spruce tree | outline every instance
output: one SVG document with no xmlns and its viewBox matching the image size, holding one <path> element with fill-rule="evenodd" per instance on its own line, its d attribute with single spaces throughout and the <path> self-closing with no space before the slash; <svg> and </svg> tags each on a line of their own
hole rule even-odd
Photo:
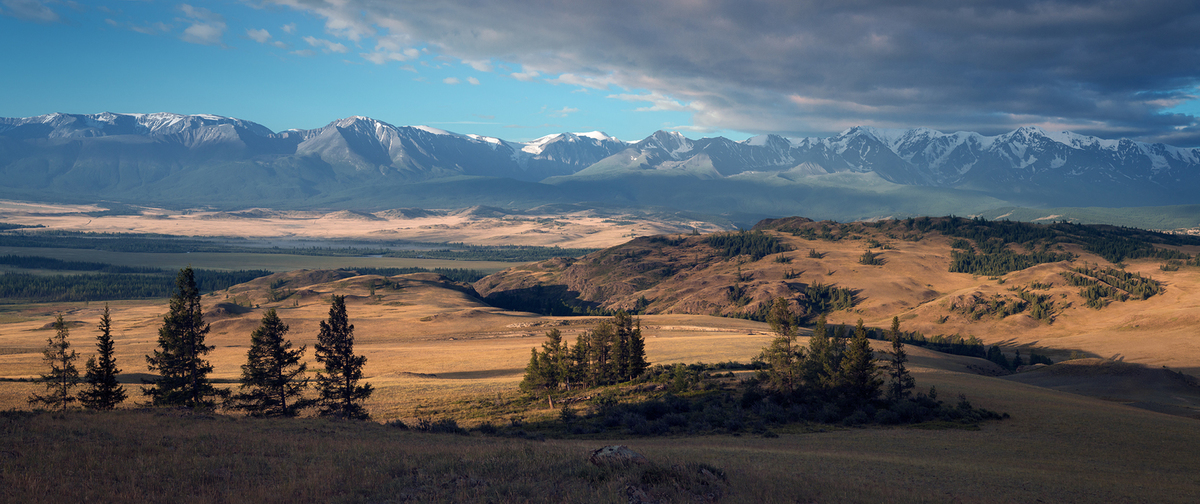
<svg viewBox="0 0 1200 504">
<path fill-rule="evenodd" d="M 863 321 L 859 319 L 852 338 L 848 343 L 841 364 L 842 381 L 848 397 L 858 403 L 867 403 L 877 398 L 883 381 L 879 378 L 875 359 L 870 344 L 867 331 L 863 325 Z"/>
<path fill-rule="evenodd" d="M 203 321 L 201 295 L 197 287 L 193 270 L 190 266 L 181 270 L 176 279 L 176 288 L 170 301 L 170 308 L 159 331 L 158 343 L 159 348 L 146 357 L 149 370 L 158 372 L 159 378 L 148 383 L 153 386 L 143 388 L 143 394 L 150 396 L 152 406 L 181 406 L 189 408 L 211 408 L 215 406 L 216 398 L 228 396 L 228 391 L 214 388 L 208 378 L 213 369 L 210 363 L 202 358 L 215 347 L 203 343 L 211 327 Z"/>
<path fill-rule="evenodd" d="M 818 319 L 813 329 L 813 334 L 809 342 L 809 346 L 806 358 L 804 362 L 804 380 L 811 386 L 822 388 L 829 386 L 834 382 L 830 372 L 834 367 L 833 345 L 830 339 L 825 315 L 821 314 Z"/>
<path fill-rule="evenodd" d="M 247 353 L 247 363 L 242 366 L 241 392 L 234 397 L 236 408 L 246 411 L 252 416 L 273 417 L 294 417 L 312 402 L 301 399 L 309 380 L 304 377 L 308 366 L 301 362 L 305 348 L 293 349 L 290 341 L 284 338 L 290 329 L 278 316 L 273 307 L 265 313 L 258 328 L 251 333 L 251 346 Z"/>
<path fill-rule="evenodd" d="M 589 339 L 589 383 L 593 386 L 607 385 L 615 380 L 615 368 L 613 358 L 613 349 L 616 336 L 616 329 L 611 321 L 605 320 L 600 323 L 591 332 Z"/>
<path fill-rule="evenodd" d="M 760 359 L 767 364 L 766 377 L 771 386 L 782 393 L 790 395 L 799 389 L 804 358 L 802 348 L 796 344 L 797 329 L 786 299 L 778 297 L 772 306 L 768 315 L 768 321 L 776 336 L 770 344 L 761 352 Z"/>
<path fill-rule="evenodd" d="M 645 356 L 644 339 L 641 334 L 640 320 L 635 328 L 633 319 L 629 314 L 620 310 L 614 317 L 613 322 L 616 327 L 617 334 L 614 346 L 615 371 L 618 381 L 627 381 L 635 379 L 643 373 L 648 366 Z"/>
<path fill-rule="evenodd" d="M 363 375 L 363 367 L 367 357 L 355 355 L 353 350 L 354 338 L 353 332 L 354 326 L 348 323 L 344 296 L 333 295 L 328 320 L 320 323 L 318 342 L 315 347 L 317 361 L 324 364 L 325 371 L 317 375 L 317 387 L 320 394 L 320 415 L 353 419 L 368 419 L 369 415 L 361 404 L 373 393 L 373 387 L 368 383 L 361 385 L 357 384 Z"/>
<path fill-rule="evenodd" d="M 915 386 L 915 381 L 906 368 L 907 356 L 901 337 L 898 317 L 894 317 L 889 335 L 892 347 L 888 353 L 888 359 L 885 363 L 884 369 L 889 378 L 887 393 L 887 400 L 894 402 L 899 401 L 908 397 Z"/>
<path fill-rule="evenodd" d="M 54 336 L 47 339 L 47 346 L 43 352 L 43 360 L 50 370 L 40 376 L 46 387 L 46 395 L 32 394 L 27 401 L 32 405 L 42 404 L 47 407 L 61 411 L 65 409 L 77 399 L 71 392 L 72 388 L 77 384 L 79 376 L 74 362 L 78 357 L 75 351 L 70 349 L 70 344 L 68 340 L 69 329 L 64 321 L 62 314 L 58 312 L 53 327 L 56 332 Z"/>
<path fill-rule="evenodd" d="M 89 387 L 80 393 L 79 398 L 85 408 L 97 410 L 111 410 L 127 398 L 124 387 L 119 384 L 116 377 L 121 371 L 116 365 L 114 353 L 114 345 L 111 335 L 111 320 L 109 306 L 106 304 L 99 323 L 97 327 L 100 333 L 97 337 L 97 355 L 89 358 L 86 364 L 86 380 Z"/>
</svg>

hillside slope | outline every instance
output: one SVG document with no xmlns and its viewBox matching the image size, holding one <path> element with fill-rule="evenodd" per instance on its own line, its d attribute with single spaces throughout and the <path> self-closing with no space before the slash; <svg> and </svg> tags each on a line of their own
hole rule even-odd
<svg viewBox="0 0 1200 504">
<path fill-rule="evenodd" d="M 765 307 L 776 297 L 787 297 L 794 311 L 811 319 L 825 309 L 832 323 L 852 324 L 861 318 L 869 325 L 887 327 L 892 317 L 900 317 L 904 329 L 931 335 L 975 336 L 986 343 L 1056 349 L 1056 361 L 1078 351 L 1086 355 L 1123 358 L 1142 363 L 1192 369 L 1200 365 L 1200 346 L 1194 342 L 1194 329 L 1200 325 L 1200 302 L 1190 294 L 1200 287 L 1200 269 L 1173 258 L 1177 271 L 1161 271 L 1168 257 L 1187 257 L 1200 251 L 1200 243 L 1193 238 L 1110 228 L 1059 224 L 1048 226 L 942 218 L 843 224 L 794 218 L 766 221 L 743 235 L 787 250 L 762 254 L 726 252 L 713 237 L 739 234 L 645 237 L 577 259 L 560 258 L 502 271 L 477 282 L 474 287 L 485 300 L 498 306 L 557 313 L 617 310 L 663 313 L 715 314 L 763 319 Z M 1087 282 L 1108 281 L 1114 297 L 1095 298 L 1096 292 L 1069 282 L 1068 275 Z M 1158 292 L 1140 300 L 1133 283 L 1157 286 Z M 1129 285 L 1120 284 L 1110 274 L 1123 271 L 1132 275 Z M 1020 264 L 1006 272 L 986 269 L 1014 261 Z M 869 250 L 881 264 L 871 265 L 860 262 Z M 951 246 L 969 247 L 974 255 L 966 256 Z M 971 265 L 979 269 L 972 272 L 950 272 Z M 844 306 L 845 293 L 852 294 L 852 306 Z M 1007 242 L 995 236 L 1012 236 Z"/>
</svg>

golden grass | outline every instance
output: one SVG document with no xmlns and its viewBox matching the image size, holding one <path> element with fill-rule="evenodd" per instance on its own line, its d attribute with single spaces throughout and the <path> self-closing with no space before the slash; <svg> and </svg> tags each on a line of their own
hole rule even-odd
<svg viewBox="0 0 1200 504">
<path fill-rule="evenodd" d="M 187 210 L 144 209 L 144 214 L 93 217 L 81 213 L 97 211 L 95 205 L 42 205 L 0 200 L 0 220 L 11 223 L 44 226 L 56 230 L 92 232 L 153 233 L 193 236 L 305 239 L 402 240 L 429 242 L 461 242 L 482 245 L 522 245 L 559 246 L 567 248 L 601 248 L 616 245 L 636 236 L 688 232 L 694 228 L 704 232 L 720 231 L 718 226 L 702 221 L 663 222 L 635 214 L 608 215 L 589 210 L 568 213 L 491 217 L 478 216 L 464 211 L 453 211 L 446 215 L 411 218 L 401 218 L 386 212 L 377 212 L 372 219 L 346 212 L 290 211 L 263 210 L 260 218 L 237 217 L 224 212 Z"/>
<path fill-rule="evenodd" d="M 14 502 L 149 501 L 227 502 L 232 501 L 623 502 L 626 485 L 641 485 L 677 503 L 697 494 L 673 488 L 676 479 L 703 489 L 690 475 L 703 466 L 722 469 L 728 478 L 720 502 L 1195 502 L 1200 496 L 1200 459 L 1192 453 L 1200 438 L 1195 421 L 1130 408 L 1102 401 L 987 377 L 941 372 L 917 374 L 920 386 L 936 385 L 945 399 L 966 392 L 975 404 L 1011 413 L 1012 419 L 986 423 L 979 431 L 905 428 L 838 429 L 801 435 L 782 428 L 779 438 L 736 436 L 529 441 L 507 438 L 417 434 L 376 424 L 305 419 L 272 421 L 187 415 L 171 411 L 126 411 L 113 414 L 9 415 L 0 418 L 0 500 Z M 584 462 L 588 452 L 606 444 L 624 444 L 647 456 L 654 465 L 625 471 L 597 469 Z"/>
</svg>

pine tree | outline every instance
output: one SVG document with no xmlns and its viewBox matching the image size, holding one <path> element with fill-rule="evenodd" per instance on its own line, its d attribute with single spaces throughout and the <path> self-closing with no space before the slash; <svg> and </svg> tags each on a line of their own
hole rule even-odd
<svg viewBox="0 0 1200 504">
<path fill-rule="evenodd" d="M 644 339 L 641 334 L 640 320 L 635 328 L 633 319 L 629 314 L 620 310 L 614 317 L 613 322 L 616 328 L 617 333 L 614 345 L 614 351 L 615 369 L 618 381 L 627 381 L 635 379 L 643 373 L 648 366 L 645 358 Z"/>
<path fill-rule="evenodd" d="M 106 304 L 99 323 L 97 327 L 100 333 L 97 337 L 97 355 L 89 358 L 86 364 L 86 380 L 89 387 L 80 393 L 79 398 L 85 408 L 97 410 L 111 410 L 126 399 L 127 395 L 123 386 L 118 383 L 116 377 L 121 371 L 116 365 L 114 353 L 114 345 L 111 335 L 111 321 L 109 308 Z"/>
<path fill-rule="evenodd" d="M 796 344 L 797 329 L 786 299 L 777 298 L 768 315 L 768 321 L 776 336 L 769 346 L 763 349 L 760 359 L 767 364 L 766 377 L 771 386 L 789 396 L 799 389 L 804 358 L 802 348 Z"/>
<path fill-rule="evenodd" d="M 606 385 L 615 382 L 615 372 L 613 358 L 613 344 L 616 337 L 616 329 L 611 321 L 605 320 L 600 323 L 591 332 L 589 340 L 589 353 L 588 357 L 589 365 L 589 383 L 593 386 Z"/>
<path fill-rule="evenodd" d="M 47 339 L 47 346 L 43 352 L 43 360 L 49 368 L 48 372 L 41 375 L 41 379 L 45 383 L 46 395 L 32 394 L 27 401 L 32 405 L 41 404 L 60 411 L 64 410 L 77 399 L 71 393 L 71 389 L 77 384 L 79 376 L 74 363 L 78 356 L 75 351 L 70 349 L 70 344 L 68 340 L 69 330 L 60 312 L 53 325 L 56 332 L 55 336 Z"/>
<path fill-rule="evenodd" d="M 835 369 L 833 362 L 834 358 L 832 342 L 830 340 L 826 317 L 822 314 L 818 319 L 813 329 L 813 334 L 809 342 L 809 346 L 806 358 L 804 362 L 804 380 L 811 386 L 824 388 L 835 381 L 830 374 L 830 370 Z"/>
<path fill-rule="evenodd" d="M 640 318 L 634 327 L 629 330 L 628 337 L 629 342 L 628 344 L 629 360 L 625 372 L 625 380 L 632 380 L 641 376 L 649 366 L 645 352 L 645 341 L 640 328 Z"/>
<path fill-rule="evenodd" d="M 842 372 L 842 362 L 847 350 L 847 332 L 845 326 L 836 326 L 830 340 L 830 349 L 828 353 L 829 357 L 825 364 L 823 378 L 825 381 L 822 385 L 825 390 L 831 392 L 841 388 L 844 384 L 844 378 Z"/>
<path fill-rule="evenodd" d="M 889 335 L 892 347 L 888 353 L 889 358 L 885 363 L 884 369 L 890 380 L 888 385 L 887 396 L 888 400 L 894 402 L 907 398 L 915 386 L 915 381 L 906 368 L 907 356 L 901 337 L 898 317 L 894 317 Z"/>
<path fill-rule="evenodd" d="M 304 377 L 308 366 L 301 362 L 305 348 L 293 349 L 290 341 L 284 338 L 290 329 L 278 316 L 276 310 L 272 308 L 265 313 L 259 326 L 251 333 L 251 346 L 247 353 L 247 363 L 242 366 L 241 391 L 234 399 L 236 408 L 246 411 L 253 416 L 274 417 L 294 417 L 303 409 L 312 403 L 301 398 L 309 380 Z"/>
<path fill-rule="evenodd" d="M 860 403 L 867 403 L 878 397 L 882 381 L 878 376 L 878 371 L 866 330 L 863 325 L 863 321 L 859 319 L 852 338 L 848 343 L 841 365 L 842 380 L 848 397 Z"/>
<path fill-rule="evenodd" d="M 228 396 L 228 391 L 215 389 L 207 377 L 213 369 L 210 363 L 203 359 L 214 347 L 203 344 L 211 327 L 203 321 L 200 292 L 197 287 L 193 271 L 190 266 L 180 271 L 176 280 L 176 289 L 170 301 L 170 308 L 159 331 L 159 348 L 146 357 L 149 370 L 158 372 L 160 378 L 150 382 L 153 386 L 143 389 L 143 394 L 151 397 L 151 404 L 158 406 L 182 406 L 190 408 L 211 408 L 215 406 L 215 398 Z"/>
<path fill-rule="evenodd" d="M 320 329 L 316 346 L 316 360 L 325 365 L 325 372 L 317 375 L 317 387 L 320 394 L 320 415 L 354 419 L 368 419 L 369 415 L 361 404 L 372 394 L 374 388 L 368 383 L 357 385 L 362 377 L 366 356 L 355 356 L 353 349 L 354 338 L 353 333 L 354 326 L 348 323 L 344 296 L 333 295 L 328 321 L 320 322 Z"/>
</svg>

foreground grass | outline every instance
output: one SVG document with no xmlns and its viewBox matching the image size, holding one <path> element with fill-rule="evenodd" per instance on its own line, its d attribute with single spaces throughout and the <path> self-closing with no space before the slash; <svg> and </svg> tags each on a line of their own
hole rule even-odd
<svg viewBox="0 0 1200 504">
<path fill-rule="evenodd" d="M 994 378 L 945 374 L 925 377 L 942 390 L 961 390 L 984 397 L 990 406 L 1014 413 L 1011 420 L 982 423 L 979 430 L 904 428 L 843 428 L 827 426 L 807 432 L 788 429 L 771 438 L 751 434 L 685 437 L 532 440 L 499 436 L 427 434 L 369 422 L 342 422 L 319 419 L 263 420 L 160 410 L 124 410 L 102 414 L 73 411 L 62 414 L 14 412 L 0 414 L 0 502 L 626 502 L 630 486 L 665 502 L 979 502 L 1200 502 L 1200 459 L 1193 454 L 1200 441 L 1196 420 L 1159 414 Z M 609 444 L 624 444 L 650 458 L 651 465 L 617 469 L 601 469 L 586 462 L 590 451 Z"/>
</svg>

